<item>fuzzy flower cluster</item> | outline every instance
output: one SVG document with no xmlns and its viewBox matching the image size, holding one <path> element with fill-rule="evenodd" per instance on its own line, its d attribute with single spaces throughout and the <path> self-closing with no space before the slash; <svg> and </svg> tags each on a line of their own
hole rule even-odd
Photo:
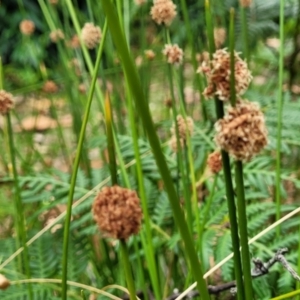
<svg viewBox="0 0 300 300">
<path fill-rule="evenodd" d="M 0 114 L 5 115 L 14 107 L 14 103 L 12 94 L 9 93 L 3 90 L 0 90 Z"/>
<path fill-rule="evenodd" d="M 204 61 L 200 67 L 199 67 L 197 72 L 206 74 L 208 85 L 204 90 L 203 94 L 206 98 L 210 98 L 216 96 L 223 101 L 228 101 L 230 97 L 230 53 L 225 50 L 227 49 L 220 49 L 214 53 L 212 61 L 208 62 Z M 247 63 L 240 58 L 236 51 L 234 56 L 235 62 L 235 91 L 237 96 L 242 95 L 247 89 L 252 79 L 252 77 L 247 65 Z"/>
<path fill-rule="evenodd" d="M 207 163 L 208 167 L 211 172 L 215 174 L 219 173 L 222 169 L 222 159 L 220 151 L 216 150 L 208 156 Z"/>
<path fill-rule="evenodd" d="M 44 84 L 43 86 L 43 90 L 45 93 L 52 94 L 57 92 L 58 91 L 58 87 L 56 83 L 55 82 L 51 80 L 47 80 Z"/>
<path fill-rule="evenodd" d="M 64 34 L 61 29 L 57 29 L 53 31 L 52 31 L 49 36 L 51 41 L 54 43 L 56 43 L 65 38 L 64 35 Z"/>
<path fill-rule="evenodd" d="M 168 26 L 171 24 L 177 13 L 176 10 L 176 5 L 171 1 L 173 0 L 154 0 L 154 3 L 151 9 L 151 10 L 150 14 L 153 20 L 159 25 L 163 23 Z"/>
<path fill-rule="evenodd" d="M 176 119 L 178 128 L 178 132 L 180 145 L 182 148 L 187 139 L 187 135 L 192 136 L 194 127 L 194 123 L 192 118 L 188 117 L 184 118 L 183 116 L 179 115 L 178 115 Z M 170 145 L 171 149 L 175 152 L 177 152 L 177 145 L 176 130 L 175 125 L 174 123 L 171 129 L 172 136 L 170 141 Z"/>
<path fill-rule="evenodd" d="M 216 122 L 215 127 L 216 132 L 215 141 L 217 145 L 228 152 L 233 157 L 238 160 L 244 161 L 248 161 L 262 150 L 267 144 L 267 131 L 264 116 L 260 109 L 258 103 L 252 102 L 245 100 L 240 100 L 235 107 L 228 106 L 224 117 Z"/>
<path fill-rule="evenodd" d="M 172 64 L 177 65 L 181 64 L 183 59 L 183 50 L 176 44 L 172 45 L 170 44 L 166 44 L 163 51 L 162 52 L 165 56 L 167 59 L 168 63 Z"/>
<path fill-rule="evenodd" d="M 84 27 L 82 28 L 81 35 L 82 39 L 84 43 L 88 49 L 92 49 L 96 48 L 97 44 L 99 44 L 102 34 L 101 30 L 99 26 L 96 26 L 92 23 L 85 23 Z"/>
<path fill-rule="evenodd" d="M 35 30 L 35 25 L 33 21 L 29 20 L 24 20 L 20 23 L 19 27 L 22 34 L 29 36 L 33 34 Z"/>
<path fill-rule="evenodd" d="M 110 187 L 105 187 L 99 192 L 94 201 L 92 210 L 94 218 L 98 225 L 101 231 L 111 237 L 119 239 L 128 239 L 132 234 L 137 234 L 140 228 L 142 217 L 142 211 L 140 205 L 140 200 L 135 191 L 117 186 Z"/>
<path fill-rule="evenodd" d="M 226 34 L 226 29 L 221 27 L 219 28 L 215 28 L 214 31 L 214 40 L 216 48 L 218 49 L 223 46 L 226 39 L 227 33 Z"/>
</svg>

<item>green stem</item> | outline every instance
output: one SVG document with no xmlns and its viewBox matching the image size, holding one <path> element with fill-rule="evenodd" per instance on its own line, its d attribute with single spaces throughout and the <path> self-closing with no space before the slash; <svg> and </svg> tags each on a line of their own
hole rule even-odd
<svg viewBox="0 0 300 300">
<path fill-rule="evenodd" d="M 123 265 L 125 273 L 126 279 L 130 297 L 130 300 L 136 300 L 136 295 L 134 283 L 132 275 L 132 272 L 131 267 L 129 261 L 129 256 L 126 241 L 124 240 L 120 240 L 121 252 L 122 253 Z M 108 0 L 104 0 L 106 1 Z"/>
<path fill-rule="evenodd" d="M 232 244 L 234 255 L 234 262 L 235 276 L 237 283 L 237 295 L 239 300 L 245 300 L 244 294 L 245 295 L 243 279 L 243 274 L 241 262 L 240 248 L 240 244 L 238 232 L 238 226 L 236 213 L 236 209 L 233 186 L 232 179 L 229 156 L 228 153 L 223 150 L 221 151 L 225 182 L 226 192 L 229 217 L 231 229 L 231 234 Z M 205 9 L 207 29 L 209 41 L 210 51 L 210 58 L 212 58 L 213 53 L 215 49 L 213 31 L 213 26 L 209 0 L 205 0 Z M 223 118 L 224 114 L 224 109 L 222 101 L 221 101 L 215 97 L 215 105 L 217 118 L 219 119 Z"/>
<path fill-rule="evenodd" d="M 230 101 L 232 106 L 235 106 L 236 104 L 236 100 L 235 81 L 235 54 L 234 56 L 235 48 L 234 28 L 234 18 L 235 12 L 233 8 L 231 8 L 230 11 L 230 35 L 229 39 L 230 47 Z"/>
<path fill-rule="evenodd" d="M 244 8 L 241 4 L 240 7 L 240 11 L 242 26 L 242 30 L 243 48 L 244 56 L 249 66 L 250 60 L 249 50 L 248 37 L 248 30 L 247 21 L 246 8 Z"/>
<path fill-rule="evenodd" d="M 102 6 L 107 16 L 109 26 L 112 37 L 122 61 L 124 71 L 127 77 L 129 87 L 134 98 L 137 110 L 141 117 L 144 127 L 147 132 L 149 141 L 166 189 L 173 212 L 176 223 L 179 228 L 181 236 L 185 246 L 185 250 L 190 261 L 190 266 L 193 272 L 193 274 L 198 284 L 198 288 L 204 300 L 210 299 L 205 280 L 203 278 L 202 268 L 198 259 L 188 227 L 186 222 L 173 184 L 171 175 L 163 153 L 161 147 L 150 113 L 142 88 L 138 74 L 132 58 L 130 54 L 113 4 L 111 0 L 102 0 Z"/>
<path fill-rule="evenodd" d="M 235 161 L 235 171 L 236 189 L 237 197 L 238 217 L 238 221 L 240 237 L 242 257 L 243 274 L 244 278 L 245 296 L 244 300 L 253 300 L 252 282 L 250 260 L 248 240 L 247 223 L 246 206 L 244 186 L 243 175 L 243 165 L 241 161 Z"/>
<path fill-rule="evenodd" d="M 277 133 L 276 156 L 276 221 L 280 219 L 281 207 L 281 182 L 280 178 L 281 172 L 281 150 L 282 128 L 282 122 L 283 100 L 283 82 L 284 60 L 284 0 L 280 0 L 280 47 L 279 52 L 280 50 L 279 61 L 279 75 L 278 90 L 277 113 Z M 276 229 L 276 235 L 278 239 L 280 236 L 280 225 Z"/>
<path fill-rule="evenodd" d="M 84 140 L 85 132 L 87 125 L 92 101 L 96 83 L 97 79 L 97 75 L 101 60 L 103 49 L 104 42 L 107 31 L 107 21 L 105 23 L 103 31 L 103 35 L 100 46 L 98 52 L 91 85 L 86 106 L 85 112 L 80 133 L 79 138 L 71 179 L 70 189 L 68 197 L 66 216 L 65 222 L 64 233 L 63 251 L 62 270 L 62 299 L 67 300 L 67 277 L 68 255 L 69 237 L 70 223 L 71 219 L 73 198 L 79 165 Z"/>
</svg>

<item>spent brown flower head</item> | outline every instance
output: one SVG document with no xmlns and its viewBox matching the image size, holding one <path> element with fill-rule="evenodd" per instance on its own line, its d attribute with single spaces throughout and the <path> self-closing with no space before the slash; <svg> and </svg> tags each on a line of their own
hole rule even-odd
<svg viewBox="0 0 300 300">
<path fill-rule="evenodd" d="M 55 82 L 51 80 L 47 80 L 44 84 L 43 87 L 43 91 L 50 94 L 56 93 L 58 91 L 58 87 L 56 83 Z"/>
<path fill-rule="evenodd" d="M 208 63 L 210 59 L 209 54 L 209 52 L 208 51 L 204 51 L 201 53 L 197 53 L 196 55 L 196 59 L 198 63 L 200 63 L 204 62 Z"/>
<path fill-rule="evenodd" d="M 151 10 L 150 14 L 153 20 L 159 25 L 163 23 L 167 26 L 171 24 L 177 13 L 176 10 L 176 5 L 170 0 L 154 0 L 154 3 L 151 9 Z"/>
<path fill-rule="evenodd" d="M 226 49 L 220 49 L 214 53 L 212 61 L 209 63 L 205 62 L 199 67 L 197 72 L 206 74 L 208 84 L 203 93 L 206 98 L 210 98 L 216 96 L 223 101 L 228 101 L 230 97 L 230 53 L 227 52 Z M 247 65 L 247 63 L 240 58 L 237 52 L 234 53 L 235 64 L 234 68 L 235 72 L 235 87 L 236 95 L 240 96 L 246 91 L 252 79 L 252 77 Z"/>
<path fill-rule="evenodd" d="M 240 0 L 240 5 L 243 7 L 250 7 L 252 3 L 252 0 Z"/>
<path fill-rule="evenodd" d="M 96 48 L 97 44 L 99 44 L 102 34 L 101 30 L 99 26 L 96 26 L 92 23 L 85 23 L 84 27 L 82 28 L 81 35 L 82 39 L 84 43 L 88 49 L 92 49 Z"/>
<path fill-rule="evenodd" d="M 0 90 L 0 114 L 5 115 L 14 107 L 14 102 L 12 94 L 9 93 L 4 90 Z"/>
<path fill-rule="evenodd" d="M 64 34 L 61 29 L 57 29 L 53 31 L 52 31 L 49 36 L 51 41 L 54 43 L 60 42 L 59 41 L 64 39 Z"/>
<path fill-rule="evenodd" d="M 140 228 L 142 217 L 142 211 L 140 205 L 140 200 L 135 191 L 117 186 L 113 186 L 111 187 L 105 187 L 99 192 L 94 201 L 93 206 L 93 216 L 101 231 L 111 237 L 119 239 L 128 239 L 132 234 L 137 234 Z"/>
<path fill-rule="evenodd" d="M 222 169 L 222 159 L 221 154 L 219 150 L 215 150 L 213 153 L 209 154 L 207 161 L 207 164 L 210 171 L 215 174 L 219 173 Z"/>
<path fill-rule="evenodd" d="M 216 122 L 215 127 L 216 131 L 215 140 L 216 144 L 221 148 L 225 150 L 233 157 L 238 160 L 247 161 L 260 152 L 267 144 L 267 131 L 264 116 L 260 109 L 258 103 L 252 102 L 245 100 L 240 100 L 235 107 L 228 107 L 224 117 Z"/>
<path fill-rule="evenodd" d="M 148 59 L 146 60 L 150 60 L 150 61 L 154 59 L 155 57 L 155 52 L 153 50 L 149 49 L 144 51 L 145 57 Z"/>
<path fill-rule="evenodd" d="M 214 40 L 216 48 L 218 49 L 223 46 L 226 39 L 226 29 L 224 28 L 215 28 L 214 31 Z"/>
<path fill-rule="evenodd" d="M 3 290 L 7 289 L 10 285 L 10 282 L 4 275 L 0 274 L 0 289 Z"/>
<path fill-rule="evenodd" d="M 183 50 L 176 44 L 172 45 L 170 44 L 166 44 L 164 50 L 163 49 L 163 54 L 166 56 L 168 63 L 172 64 L 177 65 L 181 64 L 183 59 Z"/>
<path fill-rule="evenodd" d="M 134 0 L 135 4 L 139 6 L 143 5 L 143 4 L 147 3 L 147 0 Z"/>
<path fill-rule="evenodd" d="M 33 34 L 35 30 L 35 25 L 33 21 L 29 20 L 22 20 L 20 23 L 19 27 L 22 34 L 27 35 L 29 36 Z"/>
<path fill-rule="evenodd" d="M 182 115 L 178 115 L 176 118 L 178 129 L 179 141 L 182 148 L 187 139 L 187 135 L 192 136 L 194 127 L 194 123 L 192 118 L 188 117 L 184 118 Z M 175 152 L 177 152 L 177 144 L 176 131 L 175 124 L 173 124 L 171 130 L 172 136 L 170 141 L 170 145 L 171 149 Z"/>
<path fill-rule="evenodd" d="M 68 46 L 69 47 L 73 49 L 77 49 L 80 48 L 80 40 L 78 36 L 79 35 L 74 34 L 76 35 L 73 35 L 71 39 L 69 40 L 67 44 Z"/>
</svg>

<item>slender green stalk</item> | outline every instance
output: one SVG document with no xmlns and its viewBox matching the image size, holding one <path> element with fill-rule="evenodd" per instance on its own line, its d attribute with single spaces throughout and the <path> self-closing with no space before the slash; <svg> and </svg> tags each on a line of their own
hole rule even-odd
<svg viewBox="0 0 300 300">
<path fill-rule="evenodd" d="M 109 158 L 109 162 L 111 177 L 112 184 L 118 184 L 117 175 L 117 168 L 115 154 L 114 143 L 113 130 L 112 126 L 113 122 L 112 117 L 112 113 L 110 101 L 108 93 L 106 94 L 105 103 L 105 120 L 106 124 L 107 144 Z"/>
<path fill-rule="evenodd" d="M 230 50 L 230 92 L 231 90 L 230 97 L 230 101 L 232 106 L 235 106 L 236 104 L 236 100 L 235 81 L 235 52 L 235 46 L 234 27 L 234 18 L 235 12 L 233 8 L 231 8 L 230 11 L 230 27 L 229 31 L 230 37 L 229 36 Z"/>
<path fill-rule="evenodd" d="M 276 156 L 276 221 L 280 219 L 281 207 L 281 182 L 280 178 L 281 172 L 281 151 L 282 129 L 282 122 L 283 100 L 283 82 L 284 60 L 284 0 L 280 0 L 280 38 L 279 61 L 279 74 L 278 89 L 277 112 L 277 133 Z M 276 235 L 278 239 L 280 236 L 280 228 L 279 225 L 276 229 Z"/>
<path fill-rule="evenodd" d="M 130 55 L 114 6 L 111 0 L 102 0 L 102 6 L 107 16 L 109 28 L 114 42 L 121 58 L 124 70 L 128 80 L 128 84 L 135 101 L 136 107 L 142 119 L 144 127 L 147 132 L 150 144 L 164 183 L 174 215 L 175 220 L 179 228 L 182 239 L 185 245 L 185 249 L 190 261 L 190 266 L 193 272 L 195 278 L 198 284 L 198 288 L 204 300 L 210 299 L 210 298 L 206 284 L 203 278 L 203 272 L 194 247 L 193 242 L 186 223 L 179 202 L 165 158 L 162 152 L 161 147 L 149 110 L 135 66 L 132 58 Z"/>
<path fill-rule="evenodd" d="M 298 288 L 298 290 L 291 292 L 285 294 L 271 299 L 272 300 L 290 299 L 293 299 L 294 296 L 299 295 L 300 295 L 300 291 Z"/>
<path fill-rule="evenodd" d="M 134 283 L 132 275 L 132 272 L 131 267 L 129 261 L 129 256 L 126 241 L 124 240 L 120 240 L 121 251 L 122 253 L 123 265 L 125 273 L 127 283 L 130 296 L 130 300 L 136 300 L 136 295 Z M 106 1 L 108 0 L 104 0 Z"/>
<path fill-rule="evenodd" d="M 235 169 L 236 191 L 237 197 L 238 217 L 238 221 L 240 237 L 242 257 L 243 274 L 244 278 L 245 296 L 244 300 L 253 300 L 252 282 L 251 271 L 249 250 L 248 241 L 247 223 L 246 206 L 244 187 L 243 176 L 243 165 L 241 161 L 235 161 Z"/>
<path fill-rule="evenodd" d="M 102 40 L 98 51 L 92 80 L 87 102 L 84 116 L 79 138 L 71 179 L 70 188 L 67 205 L 65 224 L 64 231 L 63 253 L 62 268 L 62 299 L 67 300 L 67 277 L 68 255 L 69 237 L 70 223 L 71 219 L 73 198 L 79 165 L 84 140 L 85 132 L 87 125 L 92 101 L 96 83 L 97 79 L 97 75 L 101 60 L 103 50 L 104 42 L 106 36 L 107 30 L 107 22 L 105 22 Z"/>
<path fill-rule="evenodd" d="M 246 8 L 241 5 L 240 6 L 240 13 L 242 25 L 242 31 L 243 47 L 243 51 L 244 57 L 246 60 L 249 65 L 250 59 L 249 49 L 248 36 L 248 30 L 247 19 Z"/>
<path fill-rule="evenodd" d="M 147 205 L 147 201 L 144 184 L 142 166 L 138 143 L 138 138 L 136 130 L 136 124 L 134 118 L 134 113 L 132 99 L 128 97 L 128 104 L 130 121 L 132 138 L 134 147 L 136 163 L 137 177 L 138 177 L 139 193 L 141 199 L 144 218 L 145 226 L 145 234 L 148 241 L 152 241 L 152 234 L 151 229 L 150 218 Z M 154 251 L 152 243 L 143 243 L 147 260 L 149 267 L 149 271 L 152 284 L 156 300 L 157 299 L 161 299 L 161 295 L 159 287 L 158 274 L 156 266 L 155 257 Z"/>
<path fill-rule="evenodd" d="M 243 279 L 243 274 L 241 262 L 240 247 L 239 237 L 238 232 L 238 225 L 237 221 L 235 200 L 232 179 L 229 156 L 228 153 L 223 150 L 221 151 L 225 182 L 227 201 L 231 230 L 232 248 L 233 246 L 234 258 L 235 276 L 237 283 L 237 295 L 239 300 L 243 300 L 247 298 L 244 297 L 245 293 Z M 211 59 L 215 49 L 213 31 L 213 26 L 209 0 L 205 0 L 205 8 L 206 22 L 209 41 L 210 53 Z M 217 118 L 219 119 L 223 118 L 224 114 L 224 109 L 222 101 L 221 101 L 215 97 L 215 105 Z"/>
</svg>

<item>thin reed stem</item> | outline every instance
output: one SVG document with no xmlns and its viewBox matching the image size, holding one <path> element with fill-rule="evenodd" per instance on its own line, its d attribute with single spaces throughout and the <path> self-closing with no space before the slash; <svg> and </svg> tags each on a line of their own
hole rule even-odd
<svg viewBox="0 0 300 300">
<path fill-rule="evenodd" d="M 62 299 L 67 300 L 67 276 L 68 256 L 69 236 L 72 208 L 73 199 L 75 188 L 76 181 L 79 165 L 81 155 L 83 146 L 85 133 L 87 125 L 94 92 L 97 79 L 97 75 L 101 60 L 103 50 L 104 42 L 106 36 L 107 30 L 107 21 L 104 25 L 102 40 L 98 52 L 94 70 L 94 74 L 92 80 L 87 102 L 84 116 L 80 133 L 79 138 L 72 174 L 71 179 L 70 189 L 68 197 L 67 208 L 64 231 L 63 253 L 62 268 Z"/>
<path fill-rule="evenodd" d="M 282 129 L 282 123 L 283 101 L 283 89 L 284 55 L 284 0 L 280 0 L 280 37 L 279 60 L 278 88 L 277 109 L 277 132 L 276 155 L 276 220 L 280 220 L 281 208 L 281 178 L 280 180 L 281 172 L 281 151 Z M 276 235 L 278 239 L 280 236 L 280 227 L 276 227 Z"/>
<path fill-rule="evenodd" d="M 175 190 L 167 163 L 161 149 L 161 147 L 149 110 L 142 88 L 138 74 L 132 58 L 130 55 L 129 50 L 116 13 L 115 8 L 111 0 L 102 0 L 102 6 L 106 14 L 111 34 L 121 59 L 131 92 L 135 101 L 136 108 L 141 116 L 150 144 L 165 186 L 174 215 L 176 223 L 179 228 L 182 239 L 185 245 L 185 250 L 190 262 L 190 266 L 198 283 L 198 288 L 204 300 L 210 299 L 210 298 L 206 284 L 203 278 L 202 268 L 198 259 L 188 227 L 181 209 L 178 197 Z"/>
</svg>

